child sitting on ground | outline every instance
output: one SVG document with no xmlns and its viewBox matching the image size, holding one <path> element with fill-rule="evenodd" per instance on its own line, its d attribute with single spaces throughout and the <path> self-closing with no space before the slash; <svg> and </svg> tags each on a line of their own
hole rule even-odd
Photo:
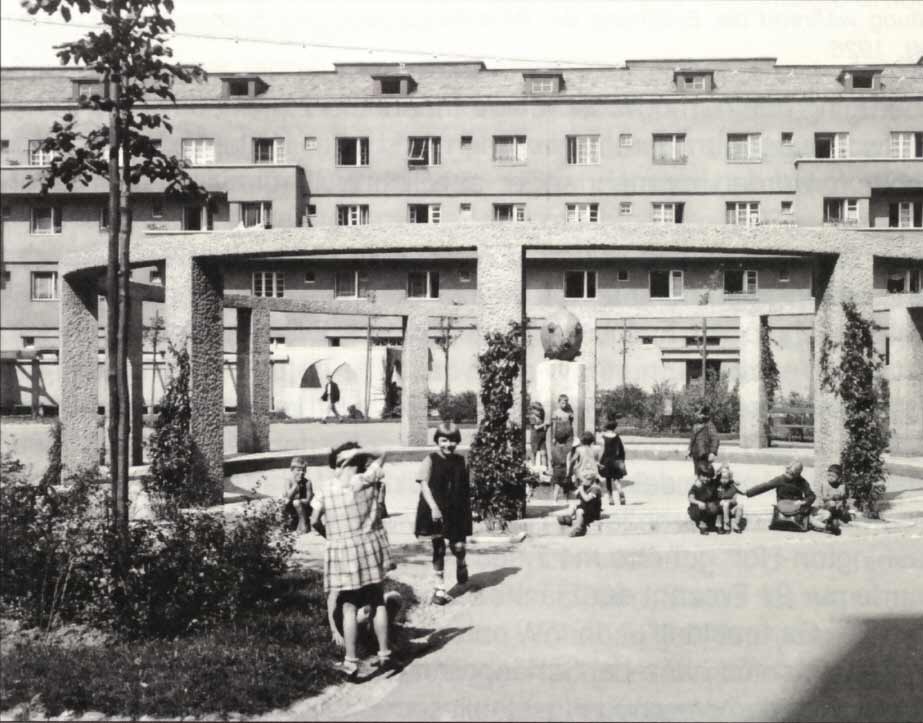
<svg viewBox="0 0 923 723">
<path fill-rule="evenodd" d="M 826 480 L 820 484 L 820 504 L 811 511 L 810 524 L 814 530 L 837 535 L 841 534 L 840 524 L 850 521 L 846 497 L 846 492 L 842 482 L 842 467 L 838 463 L 828 466 Z"/>
<path fill-rule="evenodd" d="M 622 506 L 626 504 L 625 494 L 620 481 L 627 473 L 625 465 L 625 450 L 621 439 L 617 432 L 617 422 L 613 417 L 607 421 L 602 437 L 604 445 L 599 466 L 600 476 L 605 478 L 608 495 L 609 505 L 614 505 L 613 492 L 613 480 Z"/>
<path fill-rule="evenodd" d="M 578 486 L 576 492 L 577 499 L 571 511 L 558 517 L 559 524 L 570 525 L 574 526 L 569 535 L 571 537 L 577 537 L 586 535 L 588 526 L 592 523 L 599 520 L 601 516 L 601 507 L 602 491 L 598 481 L 598 476 L 595 470 L 590 471 L 585 468 L 578 473 Z"/>
<path fill-rule="evenodd" d="M 732 531 L 742 533 L 746 523 L 743 505 L 737 500 L 738 494 L 744 494 L 735 483 L 733 473 L 728 464 L 723 464 L 720 469 L 718 475 L 717 495 L 719 506 L 719 512 L 717 524 L 719 534 L 726 534 Z"/>
</svg>

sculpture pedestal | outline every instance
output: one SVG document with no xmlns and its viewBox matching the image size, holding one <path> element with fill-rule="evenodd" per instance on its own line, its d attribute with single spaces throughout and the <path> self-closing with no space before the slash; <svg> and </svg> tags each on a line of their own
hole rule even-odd
<svg viewBox="0 0 923 723">
<path fill-rule="evenodd" d="M 579 438 L 585 427 L 585 414 L 586 366 L 583 362 L 575 361 L 549 360 L 545 359 L 537 365 L 534 392 L 532 399 L 541 403 L 545 409 L 547 422 L 558 407 L 558 397 L 562 394 L 567 395 L 573 410 L 575 437 Z"/>
</svg>

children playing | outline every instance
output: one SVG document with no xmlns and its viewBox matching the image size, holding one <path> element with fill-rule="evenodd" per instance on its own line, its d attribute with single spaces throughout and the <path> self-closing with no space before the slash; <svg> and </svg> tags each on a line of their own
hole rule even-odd
<svg viewBox="0 0 923 723">
<path fill-rule="evenodd" d="M 466 584 L 469 576 L 466 560 L 466 539 L 472 532 L 468 470 L 464 458 L 454 452 L 461 438 L 460 431 L 453 423 L 443 423 L 435 432 L 434 441 L 438 449 L 424 459 L 417 474 L 417 480 L 422 487 L 416 515 L 415 536 L 432 540 L 432 561 L 435 581 L 432 602 L 438 605 L 448 604 L 452 599 L 445 590 L 444 569 L 447 539 L 456 560 L 456 579 L 459 584 Z"/>
<path fill-rule="evenodd" d="M 354 442 L 347 442 L 332 450 L 329 457 L 329 464 L 335 471 L 334 477 L 316 492 L 311 521 L 315 527 L 324 515 L 327 540 L 324 563 L 324 584 L 328 597 L 329 622 L 336 638 L 335 610 L 342 606 L 342 642 L 345 648 L 344 662 L 338 667 L 349 680 L 356 680 L 359 670 L 357 651 L 357 611 L 368 605 L 378 646 L 378 667 L 385 670 L 392 666 L 389 644 L 389 621 L 383 593 L 383 582 L 388 570 L 392 568 L 389 542 L 378 512 L 379 486 L 383 476 L 384 454 L 377 459 Z"/>
<path fill-rule="evenodd" d="M 594 522 L 599 520 L 601 516 L 601 506 L 602 490 L 598 483 L 598 475 L 595 467 L 591 470 L 588 465 L 577 467 L 576 475 L 578 480 L 576 495 L 577 499 L 570 513 L 566 513 L 557 517 L 560 524 L 574 526 L 568 536 L 573 537 L 585 536 L 589 525 Z M 592 444 L 592 433 L 584 433 L 581 442 L 589 435 L 590 440 L 588 444 L 581 444 L 581 448 Z"/>
<path fill-rule="evenodd" d="M 735 483 L 733 473 L 727 464 L 723 464 L 719 470 L 716 494 L 719 507 L 716 523 L 718 534 L 727 534 L 732 531 L 742 533 L 746 523 L 743 506 L 738 500 L 738 494 L 744 494 Z"/>
<path fill-rule="evenodd" d="M 610 417 L 605 426 L 605 430 L 602 434 L 603 449 L 599 465 L 600 476 L 605 478 L 609 504 L 614 506 L 613 489 L 613 482 L 618 493 L 621 506 L 626 504 L 626 498 L 620 481 L 627 473 L 625 462 L 625 450 L 621 439 L 617 432 L 617 421 Z"/>
<path fill-rule="evenodd" d="M 813 530 L 837 535 L 841 534 L 840 523 L 849 522 L 850 517 L 848 509 L 845 489 L 842 484 L 842 467 L 838 464 L 833 464 L 828 467 L 826 479 L 820 486 L 820 504 L 813 508 L 810 519 L 810 523 Z"/>
</svg>

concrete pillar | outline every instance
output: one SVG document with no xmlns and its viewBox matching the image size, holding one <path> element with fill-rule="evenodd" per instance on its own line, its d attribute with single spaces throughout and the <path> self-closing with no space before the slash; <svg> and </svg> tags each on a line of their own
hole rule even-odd
<svg viewBox="0 0 923 723">
<path fill-rule="evenodd" d="M 143 387 L 143 300 L 135 298 L 129 300 L 128 335 L 127 353 L 129 366 L 130 414 L 130 457 L 132 465 L 143 465 L 143 410 L 144 406 Z"/>
<path fill-rule="evenodd" d="M 745 448 L 762 448 L 767 446 L 767 433 L 766 429 L 768 410 L 766 392 L 761 373 L 761 329 L 766 317 L 755 315 L 744 315 L 740 317 L 739 333 L 740 354 L 739 373 L 740 422 L 740 447 Z"/>
<path fill-rule="evenodd" d="M 525 322 L 524 297 L 525 293 L 524 276 L 524 249 L 520 244 L 487 240 L 478 245 L 477 275 L 478 289 L 478 331 L 483 341 L 485 335 L 492 331 L 507 332 L 510 322 Z M 523 415 L 525 360 L 523 356 L 523 364 L 518 382 L 514 387 L 514 400 L 510 415 L 512 421 L 522 425 Z M 482 413 L 479 396 L 478 415 Z"/>
<path fill-rule="evenodd" d="M 424 446 L 428 444 L 428 389 L 429 319 L 424 313 L 416 313 L 406 317 L 401 363 L 401 374 L 403 382 L 401 401 L 401 426 L 400 443 L 405 446 Z"/>
<path fill-rule="evenodd" d="M 814 338 L 815 348 L 813 377 L 814 401 L 814 478 L 819 479 L 818 470 L 824 470 L 828 465 L 839 461 L 842 448 L 846 442 L 845 411 L 839 398 L 821 387 L 821 363 L 824 341 L 826 337 L 837 343 L 842 342 L 845 323 L 842 302 L 853 301 L 864 318 L 871 318 L 873 311 L 873 253 L 849 248 L 835 258 L 821 258 L 815 264 L 815 281 L 814 288 L 816 312 L 814 322 Z"/>
<path fill-rule="evenodd" d="M 223 281 L 221 271 L 212 264 L 180 253 L 166 257 L 165 326 L 167 334 L 177 348 L 188 348 L 190 357 L 190 394 L 191 416 L 190 433 L 196 448 L 196 478 L 208 480 L 212 503 L 219 504 L 223 498 Z"/>
<path fill-rule="evenodd" d="M 237 428 L 238 452 L 264 452 L 270 449 L 271 368 L 270 351 L 270 312 L 266 304 L 258 304 L 254 309 L 237 309 Z"/>
<path fill-rule="evenodd" d="M 597 341 L 597 321 L 595 317 L 588 316 L 579 318 L 583 329 L 583 340 L 581 348 L 581 355 L 577 358 L 584 363 L 585 367 L 584 429 L 595 432 L 597 423 L 596 415 Z"/>
<path fill-rule="evenodd" d="M 61 387 L 59 411 L 62 428 L 62 462 L 69 472 L 99 466 L 98 389 L 98 310 L 96 279 L 73 279 L 63 275 L 61 284 L 60 321 L 60 365 Z"/>
<path fill-rule="evenodd" d="M 923 366 L 923 308 L 892 308 L 889 315 L 890 363 L 888 370 L 890 401 L 890 425 L 891 431 L 890 450 L 894 455 L 911 456 L 923 456 Z"/>
</svg>

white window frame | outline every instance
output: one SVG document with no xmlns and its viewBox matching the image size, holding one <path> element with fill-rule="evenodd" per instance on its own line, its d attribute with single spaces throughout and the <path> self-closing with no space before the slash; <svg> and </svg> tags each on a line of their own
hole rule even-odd
<svg viewBox="0 0 923 723">
<path fill-rule="evenodd" d="M 525 215 L 526 207 L 526 203 L 493 203 L 494 213 L 494 221 L 499 222 L 523 223 L 526 219 Z M 511 213 L 509 218 L 500 218 L 501 210 L 507 210 Z"/>
<path fill-rule="evenodd" d="M 846 198 L 828 197 L 823 199 L 823 213 L 824 211 L 823 223 L 830 225 L 858 225 L 860 221 L 858 203 L 858 199 L 854 198 Z M 827 213 L 827 205 L 835 203 L 839 205 L 839 220 L 828 220 Z"/>
<path fill-rule="evenodd" d="M 304 151 L 316 151 L 318 147 L 318 140 L 316 136 L 304 136 Z"/>
<path fill-rule="evenodd" d="M 676 215 L 677 207 L 682 204 L 679 202 L 652 202 L 652 222 L 666 224 L 677 224 Z"/>
<path fill-rule="evenodd" d="M 426 168 L 441 165 L 441 136 L 408 136 L 408 151 L 407 160 L 409 168 Z"/>
<path fill-rule="evenodd" d="M 335 299 L 350 300 L 368 299 L 368 282 L 369 278 L 367 269 L 355 269 L 353 270 L 343 270 L 334 272 L 334 287 L 333 291 Z M 341 286 L 340 279 L 348 274 L 351 275 L 351 293 L 348 294 L 340 292 L 347 290 L 345 286 Z M 365 295 L 360 295 L 361 281 L 365 281 Z"/>
<path fill-rule="evenodd" d="M 473 214 L 473 207 L 472 203 L 468 202 L 459 202 L 459 219 L 468 219 L 472 218 Z"/>
<path fill-rule="evenodd" d="M 337 137 L 335 143 L 335 158 L 337 167 L 349 168 L 368 167 L 370 164 L 370 145 L 368 137 Z M 344 163 L 342 157 L 342 147 L 351 142 L 354 144 L 356 163 Z"/>
<path fill-rule="evenodd" d="M 281 271 L 253 271 L 251 277 L 251 292 L 253 296 L 264 298 L 283 298 L 285 289 L 285 272 Z M 266 294 L 267 287 L 271 293 Z M 256 281 L 259 279 L 259 287 Z"/>
<path fill-rule="evenodd" d="M 594 202 L 575 202 L 566 204 L 566 215 L 565 219 L 567 223 L 599 223 L 599 204 Z"/>
<path fill-rule="evenodd" d="M 286 337 L 282 336 L 270 336 L 270 354 L 273 355 L 279 353 L 279 354 L 283 353 L 286 342 Z"/>
<path fill-rule="evenodd" d="M 849 132 L 824 132 L 815 134 L 815 145 L 818 139 L 830 139 L 831 156 L 820 158 L 833 159 L 849 159 Z"/>
<path fill-rule="evenodd" d="M 55 155 L 54 151 L 48 151 L 42 150 L 42 146 L 46 139 L 31 139 L 28 143 L 29 166 L 46 166 L 50 165 Z"/>
<path fill-rule="evenodd" d="M 521 165 L 527 162 L 527 135 L 493 135 L 493 152 L 492 156 L 494 164 L 511 165 Z M 508 146 L 512 152 L 509 154 L 498 154 L 498 148 Z"/>
<path fill-rule="evenodd" d="M 62 233 L 62 215 L 60 206 L 39 206 L 31 208 L 30 221 L 30 235 L 57 235 Z M 38 212 L 45 212 L 49 212 L 50 227 L 47 229 L 42 229 L 37 226 L 37 216 Z"/>
<path fill-rule="evenodd" d="M 630 201 L 620 201 L 619 206 L 619 216 L 628 216 L 632 215 L 633 211 L 633 203 Z"/>
<path fill-rule="evenodd" d="M 628 269 L 617 269 L 616 276 L 616 283 L 626 283 L 630 281 L 630 273 Z"/>
<path fill-rule="evenodd" d="M 686 133 L 657 133 L 652 135 L 652 158 L 654 163 L 665 164 L 677 164 L 686 163 L 688 159 L 686 151 Z M 657 147 L 658 143 L 665 143 L 669 139 L 671 146 L 670 158 L 658 158 L 657 153 Z"/>
<path fill-rule="evenodd" d="M 898 225 L 894 227 L 890 227 L 890 207 L 889 210 L 889 227 L 894 228 L 920 228 L 920 226 L 914 225 L 916 207 L 923 205 L 921 201 L 904 201 L 893 202 L 898 206 Z"/>
<path fill-rule="evenodd" d="M 32 271 L 30 274 L 30 300 L 36 302 L 53 302 L 58 301 L 59 297 L 58 290 L 58 271 Z M 40 279 L 45 280 L 50 280 L 51 284 L 50 296 L 37 294 L 36 282 Z"/>
<path fill-rule="evenodd" d="M 762 162 L 762 134 L 758 132 L 751 132 L 749 133 L 729 133 L 727 136 L 727 162 Z M 744 147 L 737 150 L 731 150 L 738 148 L 734 144 L 744 144 Z M 737 157 L 741 155 L 742 150 L 742 157 Z"/>
<path fill-rule="evenodd" d="M 598 292 L 598 279 L 597 272 L 593 270 L 565 270 L 562 275 L 562 292 L 565 299 L 593 299 L 597 298 Z M 578 296 L 569 296 L 567 292 L 568 281 L 568 277 L 573 275 L 579 275 L 581 279 L 581 285 L 582 293 Z M 592 287 L 592 295 L 590 295 L 590 286 L 588 282 L 592 278 L 593 282 Z"/>
<path fill-rule="evenodd" d="M 272 201 L 250 201 L 250 202 L 240 202 L 240 222 L 246 228 L 263 228 L 267 229 L 272 228 Z M 245 221 L 247 210 L 257 210 L 259 217 L 258 223 L 248 225 Z"/>
<path fill-rule="evenodd" d="M 784 131 L 780 133 L 780 144 L 785 147 L 789 147 L 794 145 L 794 131 Z"/>
<path fill-rule="evenodd" d="M 534 77 L 530 78 L 530 94 L 552 94 L 556 92 L 556 78 L 548 76 L 550 77 Z"/>
<path fill-rule="evenodd" d="M 794 201 L 789 199 L 780 201 L 780 214 L 784 216 L 790 216 L 794 214 Z M 788 205 L 786 208 L 786 203 Z"/>
<path fill-rule="evenodd" d="M 619 133 L 619 147 L 624 148 L 629 148 L 633 146 L 633 137 L 632 133 Z"/>
<path fill-rule="evenodd" d="M 369 206 L 366 204 L 341 204 L 336 206 L 337 212 L 337 225 L 342 226 L 348 226 L 369 225 Z"/>
<path fill-rule="evenodd" d="M 285 163 L 285 137 L 254 137 L 252 140 L 252 163 L 256 165 L 276 165 Z M 262 148 L 269 151 L 269 156 L 266 160 L 260 158 L 261 153 L 257 149 Z"/>
<path fill-rule="evenodd" d="M 733 291 L 729 291 L 725 288 L 728 270 L 725 270 L 723 276 L 723 292 L 725 297 L 730 299 L 739 298 L 748 298 L 757 297 L 759 290 L 759 286 L 758 271 L 751 269 L 740 269 L 741 277 L 741 291 L 737 292 Z"/>
<path fill-rule="evenodd" d="M 683 74 L 682 79 L 682 85 L 685 90 L 703 90 L 707 89 L 706 75 L 702 74 Z"/>
<path fill-rule="evenodd" d="M 570 135 L 566 136 L 566 146 L 567 164 L 580 166 L 589 165 L 599 165 L 601 161 L 601 149 L 600 136 L 597 134 L 586 134 L 582 135 Z"/>
<path fill-rule="evenodd" d="M 683 299 L 685 294 L 685 288 L 684 271 L 677 269 L 653 269 L 649 271 L 649 279 L 648 288 L 649 298 L 656 299 L 663 299 L 672 300 Z M 665 297 L 656 297 L 651 294 L 651 287 L 652 275 L 658 272 L 665 272 L 669 274 L 668 279 L 669 296 Z M 677 287 L 681 287 L 679 293 L 677 293 Z M 678 278 L 680 283 L 675 282 Z"/>
<path fill-rule="evenodd" d="M 890 158 L 906 159 L 923 157 L 923 132 L 917 131 L 892 131 L 890 134 Z"/>
<path fill-rule="evenodd" d="M 441 204 L 437 203 L 429 204 L 408 204 L 408 219 L 410 223 L 439 224 L 441 221 Z M 419 209 L 424 207 L 427 209 L 427 221 L 418 221 Z"/>
<path fill-rule="evenodd" d="M 726 223 L 732 225 L 737 225 L 749 227 L 760 225 L 760 203 L 755 201 L 735 201 L 726 203 Z"/>
<path fill-rule="evenodd" d="M 440 287 L 438 271 L 427 270 L 425 271 L 409 271 L 407 277 L 406 294 L 408 299 L 423 299 L 430 300 L 439 298 L 439 291 Z M 425 276 L 425 295 L 412 295 L 413 277 L 417 277 L 418 282 L 420 276 Z"/>
<path fill-rule="evenodd" d="M 215 138 L 183 138 L 181 142 L 181 156 L 184 161 L 193 166 L 211 165 L 215 164 Z"/>
<path fill-rule="evenodd" d="M 888 293 L 918 293 L 923 286 L 923 270 L 911 268 L 894 271 L 889 271 L 887 275 L 886 284 L 898 277 L 902 277 L 903 288 L 898 291 L 894 291 L 888 290 Z M 913 291 L 914 287 L 916 287 L 916 291 Z"/>
</svg>

